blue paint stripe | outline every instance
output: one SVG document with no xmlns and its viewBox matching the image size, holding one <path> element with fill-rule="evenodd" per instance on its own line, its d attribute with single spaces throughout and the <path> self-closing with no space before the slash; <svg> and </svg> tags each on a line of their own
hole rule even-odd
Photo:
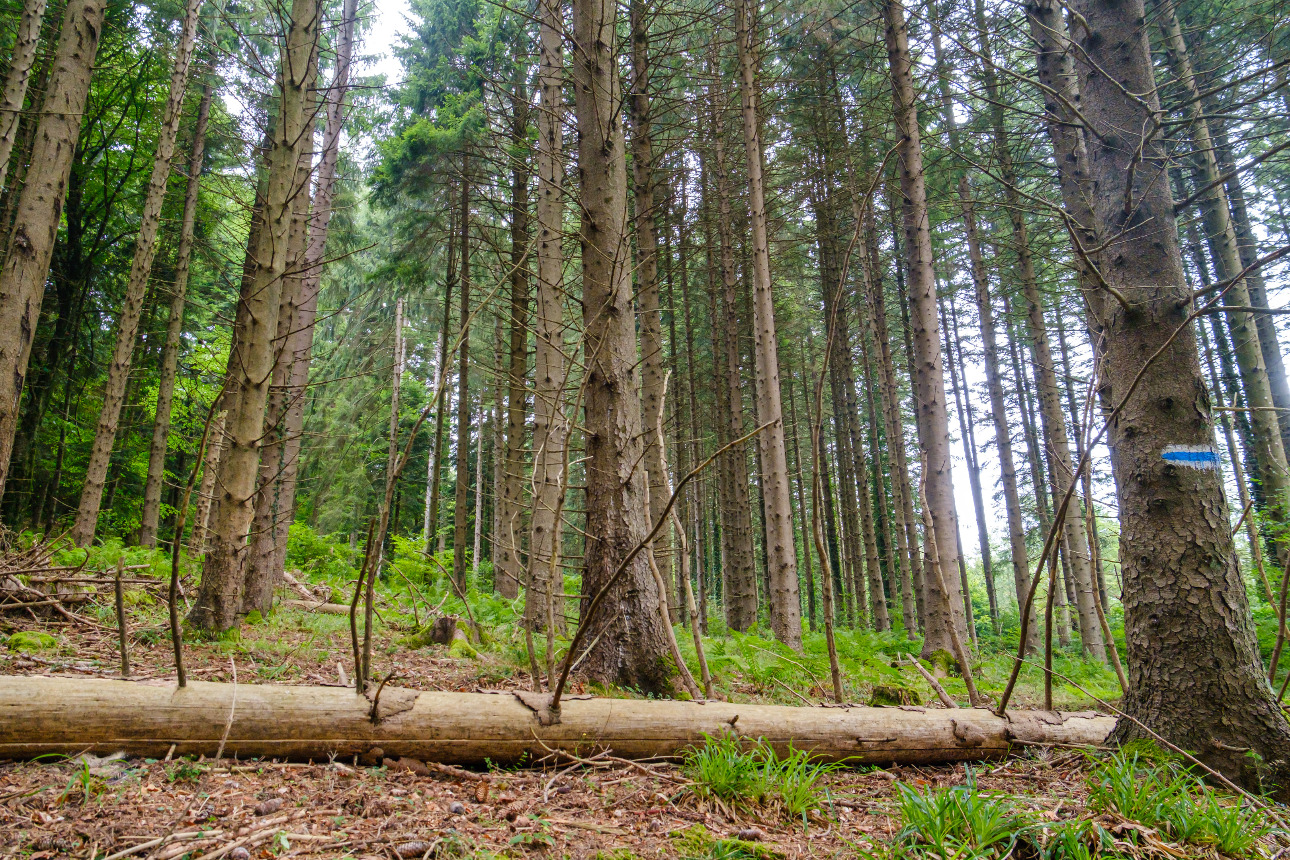
<svg viewBox="0 0 1290 860">
<path fill-rule="evenodd" d="M 1164 459 L 1175 462 L 1186 463 L 1216 464 L 1218 461 L 1217 455 L 1213 452 L 1192 452 L 1174 451 L 1161 454 Z"/>
</svg>

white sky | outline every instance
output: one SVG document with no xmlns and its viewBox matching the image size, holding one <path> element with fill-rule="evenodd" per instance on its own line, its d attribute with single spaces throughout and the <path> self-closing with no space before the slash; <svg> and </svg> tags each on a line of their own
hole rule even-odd
<svg viewBox="0 0 1290 860">
<path fill-rule="evenodd" d="M 387 85 L 398 85 L 403 77 L 401 65 L 394 55 L 393 49 L 399 42 L 399 37 L 409 29 L 407 20 L 410 10 L 407 0 L 380 0 L 368 6 L 366 11 L 368 26 L 363 35 L 362 54 L 372 60 L 364 64 L 362 74 L 385 74 Z"/>
</svg>

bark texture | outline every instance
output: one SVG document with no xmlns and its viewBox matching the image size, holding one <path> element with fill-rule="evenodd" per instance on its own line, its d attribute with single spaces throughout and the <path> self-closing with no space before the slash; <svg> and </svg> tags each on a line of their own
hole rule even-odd
<svg viewBox="0 0 1290 860">
<path fill-rule="evenodd" d="M 766 541 L 766 563 L 770 592 L 767 596 L 772 631 L 779 640 L 793 649 L 801 649 L 801 616 L 796 552 L 792 518 L 792 491 L 788 472 L 779 378 L 778 344 L 773 302 L 757 82 L 758 63 L 756 45 L 757 14 L 753 0 L 737 0 L 736 20 L 742 124 L 748 177 L 749 217 L 752 237 L 753 309 L 755 384 L 758 425 L 769 425 L 757 436 Z"/>
<path fill-rule="evenodd" d="M 639 464 L 644 454 L 636 362 L 637 351 L 631 298 L 630 245 L 625 236 L 627 188 L 625 138 L 621 119 L 623 106 L 616 63 L 616 4 L 611 0 L 573 0 L 573 73 L 578 134 L 578 161 L 582 202 L 581 233 L 586 379 L 584 400 L 587 458 L 587 533 L 583 582 L 584 614 L 592 596 L 608 585 L 627 555 L 647 537 L 647 485 Z M 669 661 L 667 635 L 659 612 L 660 597 L 645 554 L 638 554 L 611 588 L 596 618 L 581 617 L 593 643 L 582 665 L 587 676 L 646 692 L 670 692 L 674 670 Z"/>
<path fill-rule="evenodd" d="M 1105 289 L 1088 295 L 1090 314 L 1105 333 L 1104 367 L 1113 403 L 1126 403 L 1111 428 L 1120 516 L 1130 690 L 1123 701 L 1126 712 L 1223 772 L 1252 784 L 1265 769 L 1280 786 L 1290 785 L 1290 729 L 1263 674 L 1244 587 L 1235 562 L 1227 505 L 1213 447 L 1214 429 L 1192 327 L 1186 323 L 1191 298 L 1184 279 L 1164 153 L 1158 138 L 1141 138 L 1161 120 L 1141 0 L 1075 0 L 1073 7 L 1087 25 L 1076 37 L 1079 84 L 1084 114 L 1095 129 L 1088 139 L 1097 241 L 1111 243 L 1097 262 L 1106 282 L 1126 300 L 1123 305 Z M 1121 720 L 1115 738 L 1126 740 L 1143 734 L 1133 722 Z M 1175 451 L 1209 452 L 1215 459 L 1170 459 Z M 1144 361 L 1158 352 L 1160 356 L 1143 370 Z"/>
<path fill-rule="evenodd" d="M 269 154 L 261 230 L 248 264 L 253 270 L 240 297 L 229 369 L 225 449 L 220 459 L 217 478 L 218 506 L 211 520 L 210 550 L 205 557 L 198 597 L 188 617 L 188 624 L 207 631 L 224 631 L 237 625 L 240 616 L 248 533 L 254 516 L 257 476 L 267 399 L 274 369 L 280 302 L 288 267 L 288 245 L 294 204 L 306 190 L 298 186 L 300 155 L 312 140 L 308 132 L 319 20 L 318 0 L 293 0 L 289 19 L 284 21 L 279 79 L 280 107 Z"/>
<path fill-rule="evenodd" d="M 529 308 L 531 291 L 528 187 L 531 174 L 526 155 L 522 154 L 513 161 L 511 191 L 511 231 L 509 329 L 507 334 L 508 360 L 505 416 L 505 439 L 500 492 L 497 497 L 493 554 L 496 589 L 507 600 L 517 597 L 525 575 L 521 549 L 525 426 L 527 399 Z M 529 105 L 523 83 L 517 82 L 512 92 L 512 118 L 511 143 L 520 153 L 527 144 Z"/>
<path fill-rule="evenodd" d="M 46 0 L 24 0 L 14 40 L 12 55 L 0 95 L 0 189 L 4 189 L 8 166 L 18 134 L 19 121 L 25 101 L 31 74 L 40 39 L 40 34 L 46 7 Z M 0 232 L 8 224 L 0 221 Z"/>
<path fill-rule="evenodd" d="M 565 483 L 565 450 L 568 431 L 562 408 L 567 373 L 564 350 L 562 190 L 563 183 L 562 140 L 564 63 L 559 0 L 539 0 L 539 74 L 540 108 L 538 120 L 536 236 L 537 274 L 535 309 L 535 357 L 532 510 L 525 617 L 531 626 L 546 616 L 554 594 L 549 584 L 560 569 L 560 503 Z"/>
<path fill-rule="evenodd" d="M 42 116 L 36 128 L 30 161 L 7 240 L 0 276 L 0 499 L 4 494 L 19 413 L 20 401 L 37 322 L 79 135 L 81 119 L 102 29 L 106 0 L 70 0 L 66 6 L 59 42 L 53 60 L 50 85 L 42 103 Z"/>
<path fill-rule="evenodd" d="M 942 593 L 939 576 L 924 576 L 925 610 L 924 657 L 939 651 L 951 652 L 951 626 L 964 641 L 967 635 L 960 584 L 952 572 L 958 567 L 958 530 L 951 473 L 948 409 L 940 345 L 938 312 L 924 172 L 904 8 L 900 0 L 886 0 L 886 41 L 892 77 L 894 110 L 900 138 L 898 152 L 913 353 L 920 444 L 923 455 L 925 492 L 937 545 L 935 554 L 944 573 L 946 588 Z"/>
</svg>

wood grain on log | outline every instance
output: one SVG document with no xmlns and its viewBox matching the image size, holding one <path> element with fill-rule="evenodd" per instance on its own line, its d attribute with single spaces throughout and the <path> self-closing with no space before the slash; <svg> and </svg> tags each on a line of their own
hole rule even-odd
<svg viewBox="0 0 1290 860">
<path fill-rule="evenodd" d="M 374 716 L 372 702 L 345 689 L 327 687 L 239 685 L 214 683 L 192 682 L 186 687 L 101 679 L 30 677 L 0 677 L 0 758 L 28 758 L 49 753 L 116 752 L 161 757 L 174 743 L 176 755 L 214 754 L 232 714 L 225 755 L 303 759 L 361 755 L 378 746 L 386 756 L 462 765 L 537 759 L 556 749 L 582 755 L 606 748 L 627 759 L 677 755 L 711 735 L 733 731 L 750 740 L 763 738 L 781 754 L 790 747 L 811 751 L 822 760 L 886 764 L 916 764 L 1000 758 L 1027 744 L 1100 745 L 1114 725 L 1114 718 L 1092 713 L 1014 712 L 1001 719 L 986 709 L 856 708 L 807 708 L 710 702 L 652 701 L 593 698 L 564 700 L 558 724 L 541 726 L 534 711 L 510 693 L 447 693 L 385 688 Z"/>
</svg>

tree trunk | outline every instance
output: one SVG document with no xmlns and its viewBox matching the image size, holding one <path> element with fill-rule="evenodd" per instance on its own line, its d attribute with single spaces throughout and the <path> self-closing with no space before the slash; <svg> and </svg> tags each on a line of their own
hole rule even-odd
<svg viewBox="0 0 1290 860">
<path fill-rule="evenodd" d="M 976 0 L 974 7 L 984 75 L 994 134 L 994 150 L 1003 182 L 1013 246 L 1017 255 L 1017 267 L 1027 308 L 1026 318 L 1034 360 L 1033 368 L 1046 450 L 1053 479 L 1053 496 L 1060 500 L 1076 478 L 1070 452 L 1069 437 L 1057 381 L 1055 365 L 1048 337 L 1021 193 L 1008 140 L 1003 107 L 982 0 Z M 1082 647 L 1095 659 L 1105 663 L 1106 653 L 1096 613 L 1095 582 L 1084 519 L 1079 507 L 1079 497 L 1075 496 L 1068 512 L 1054 527 L 1060 530 L 1073 577 Z"/>
<path fill-rule="evenodd" d="M 541 726 L 526 694 L 423 692 L 391 686 L 384 689 L 375 720 L 372 703 L 348 690 L 334 687 L 242 685 L 196 682 L 178 690 L 117 680 L 8 677 L 0 680 L 0 751 L 8 759 L 92 750 L 161 758 L 174 743 L 177 756 L 215 755 L 219 749 L 238 758 L 345 759 L 379 749 L 389 758 L 405 756 L 442 764 L 483 765 L 489 760 L 507 765 L 562 750 L 587 755 L 591 738 L 627 758 L 677 757 L 737 724 L 739 737 L 763 740 L 780 755 L 806 748 L 819 760 L 875 764 L 923 764 L 1003 758 L 1033 744 L 1092 745 L 1101 743 L 1114 724 L 1109 717 L 1070 713 L 1012 714 L 1003 719 L 984 709 L 967 710 L 870 708 L 833 709 L 723 703 L 580 698 L 562 701 L 559 723 Z"/>
<path fill-rule="evenodd" d="M 509 364 L 507 373 L 505 443 L 500 492 L 496 500 L 497 526 L 493 536 L 494 577 L 498 593 L 506 599 L 516 599 L 524 577 L 519 536 L 522 532 L 524 451 L 527 397 L 528 342 L 530 290 L 528 189 L 530 174 L 527 157 L 518 157 L 512 162 L 511 203 L 510 303 L 508 341 Z M 529 104 L 523 81 L 516 81 L 511 95 L 512 111 L 511 141 L 513 146 L 526 147 L 529 121 Z"/>
<path fill-rule="evenodd" d="M 1207 393 L 1188 316 L 1191 298 L 1184 279 L 1168 182 L 1159 177 L 1168 162 L 1158 137 L 1138 140 L 1139 130 L 1153 129 L 1161 118 L 1141 0 L 1075 0 L 1073 7 L 1088 27 L 1077 37 L 1079 82 L 1084 114 L 1094 127 L 1088 141 L 1092 178 L 1099 190 L 1093 202 L 1098 243 L 1114 241 L 1114 252 L 1099 255 L 1099 269 L 1111 288 L 1133 299 L 1126 308 L 1107 289 L 1086 294 L 1090 312 L 1106 334 L 1104 361 L 1113 402 L 1124 404 L 1111 427 L 1121 524 L 1125 621 L 1130 680 L 1123 710 L 1217 769 L 1252 785 L 1263 767 L 1279 787 L 1287 785 L 1290 729 L 1263 674 L 1244 587 L 1236 566 Z M 1144 735 L 1134 722 L 1122 718 L 1115 735 L 1120 742 Z M 1106 135 L 1134 135 L 1111 142 Z"/>
<path fill-rule="evenodd" d="M 631 35 L 631 63 L 630 92 L 627 102 L 632 126 L 631 145 L 635 210 L 633 222 L 636 240 L 636 273 L 640 348 L 642 419 L 646 431 L 644 464 L 649 490 L 650 527 L 661 520 L 668 500 L 663 464 L 662 441 L 654 431 L 663 408 L 664 381 L 655 202 L 655 177 L 650 104 L 651 69 L 648 0 L 632 0 L 629 11 Z M 671 581 L 670 529 L 666 529 L 655 538 L 652 550 L 656 564 L 666 580 Z"/>
<path fill-rule="evenodd" d="M 915 585 L 922 577 L 914 573 L 919 562 L 904 438 L 903 421 L 887 322 L 883 285 L 880 277 L 876 235 L 871 207 L 864 211 L 866 240 L 862 263 L 866 272 L 865 285 L 872 339 L 875 345 L 880 382 L 881 407 L 891 470 L 895 538 L 900 575 L 902 621 L 908 638 L 915 639 L 919 631 Z"/>
<path fill-rule="evenodd" d="M 132 262 L 117 328 L 116 342 L 103 393 L 103 403 L 90 453 L 77 516 L 70 537 L 79 547 L 89 546 L 95 535 L 104 485 L 124 402 L 139 323 L 157 249 L 156 243 L 180 121 L 202 0 L 188 0 L 172 70 L 168 96 L 163 112 L 152 171 L 141 213 Z"/>
<path fill-rule="evenodd" d="M 31 73 L 40 40 L 40 35 L 46 7 L 46 0 L 24 0 L 23 6 L 14 39 L 13 52 L 0 96 L 0 189 L 4 188 L 8 168 L 17 136 L 19 122 L 25 102 Z M 8 225 L 0 221 L 0 236 Z"/>
<path fill-rule="evenodd" d="M 225 429 L 227 413 L 221 402 L 212 405 L 215 414 L 211 422 L 207 448 L 204 456 L 202 478 L 198 488 L 193 520 L 193 526 L 188 543 L 190 556 L 205 555 L 209 535 L 210 517 L 214 506 L 216 482 L 220 460 L 225 446 Z"/>
<path fill-rule="evenodd" d="M 458 373 L 456 455 L 454 498 L 453 576 L 458 594 L 464 597 L 467 592 L 466 559 L 470 480 L 469 460 L 471 425 L 471 399 L 469 389 L 469 342 L 467 321 L 470 313 L 470 227 L 468 157 L 463 157 L 462 183 L 460 191 L 459 240 L 460 273 L 459 278 L 459 316 L 462 333 L 458 353 Z"/>
<path fill-rule="evenodd" d="M 298 186 L 300 157 L 311 142 L 309 110 L 316 67 L 314 59 L 318 32 L 318 0 L 293 0 L 289 21 L 285 21 L 279 85 L 281 89 L 280 107 L 271 148 L 263 211 L 263 230 L 253 252 L 253 276 L 240 298 L 235 333 L 236 348 L 230 355 L 231 394 L 226 425 L 228 445 L 220 460 L 217 484 L 221 493 L 211 528 L 212 547 L 205 560 L 198 598 L 188 617 L 188 623 L 201 630 L 220 631 L 235 627 L 240 616 L 248 533 L 254 514 L 259 455 L 268 393 L 274 368 L 279 308 L 284 279 L 288 274 L 288 242 L 294 203 L 306 190 Z"/>
<path fill-rule="evenodd" d="M 668 639 L 659 613 L 660 597 L 645 556 L 638 554 L 614 583 L 613 578 L 628 556 L 647 536 L 648 491 L 644 474 L 637 466 L 643 456 L 643 435 L 635 367 L 637 354 L 631 296 L 630 243 L 625 240 L 627 183 L 621 97 L 616 60 L 616 5 L 610 0 L 573 0 L 575 103 L 579 135 L 578 160 L 582 205 L 581 228 L 586 378 L 584 405 L 587 457 L 587 499 L 585 565 L 582 586 L 584 618 L 593 642 L 581 668 L 590 678 L 656 694 L 671 691 L 673 671 L 668 662 Z M 592 596 L 608 586 L 609 590 L 597 617 L 584 617 Z"/>
<path fill-rule="evenodd" d="M 720 315 L 713 318 L 723 349 L 717 384 L 726 386 L 722 396 L 724 432 L 717 441 L 723 445 L 744 435 L 742 375 L 740 371 L 739 324 L 736 307 L 737 275 L 735 269 L 728 168 L 726 163 L 722 116 L 716 107 L 715 96 L 711 96 L 713 106 L 712 139 L 717 194 L 721 300 Z M 724 602 L 728 627 L 744 632 L 757 622 L 758 602 L 746 448 L 740 447 L 725 454 L 725 499 L 722 505 L 722 533 L 724 552 Z"/>
<path fill-rule="evenodd" d="M 444 550 L 444 536 L 440 524 L 440 503 L 442 491 L 443 460 L 445 452 L 445 441 L 444 428 L 451 401 L 448 384 L 450 355 L 449 338 L 449 329 L 451 322 L 451 300 L 457 274 L 456 263 L 456 231 L 453 220 L 450 215 L 448 246 L 446 260 L 443 311 L 438 342 L 439 356 L 436 373 L 437 378 L 432 384 L 441 391 L 436 409 L 435 432 L 430 470 L 426 520 L 427 528 L 425 554 L 429 556 Z"/>
<path fill-rule="evenodd" d="M 563 164 L 562 159 L 563 86 L 562 20 L 559 0 L 539 0 L 540 61 L 537 168 L 538 178 L 536 258 L 537 262 L 532 507 L 525 617 L 530 626 L 544 624 L 547 606 L 553 602 L 552 582 L 563 583 L 560 562 L 560 500 L 563 496 L 568 428 L 564 420 L 563 395 L 567 375 L 564 349 L 562 221 Z"/>
<path fill-rule="evenodd" d="M 1254 268 L 1260 254 L 1257 240 L 1252 229 L 1244 192 L 1239 174 L 1227 179 L 1226 189 L 1242 270 L 1251 269 L 1245 277 L 1253 307 L 1269 308 L 1265 278 L 1261 268 Z M 1274 317 L 1269 314 L 1255 314 L 1255 322 L 1273 400 L 1276 407 L 1283 448 L 1290 458 L 1290 380 L 1288 380 Z M 1220 168 L 1225 176 L 1233 167 L 1225 121 L 1215 117 L 1211 127 Z"/>
<path fill-rule="evenodd" d="M 948 416 L 941 351 L 925 181 L 904 9 L 901 0 L 886 0 L 886 40 L 892 75 L 893 101 L 900 140 L 898 149 L 901 193 L 903 200 L 905 243 L 918 400 L 919 437 L 927 470 L 922 477 L 937 545 L 936 553 L 943 571 L 953 571 L 958 565 L 957 524 L 952 482 Z M 924 579 L 926 601 L 924 657 L 941 650 L 951 654 L 951 628 L 967 639 L 960 583 L 952 574 L 941 578 L 927 575 Z M 941 579 L 945 580 L 946 592 L 941 591 Z"/>
<path fill-rule="evenodd" d="M 358 9 L 357 0 L 346 0 L 332 83 L 323 95 L 326 115 L 321 155 L 316 171 L 314 193 L 307 227 L 308 234 L 292 328 L 284 348 L 289 358 L 289 372 L 286 377 L 285 412 L 283 419 L 281 469 L 277 479 L 278 514 L 274 521 L 273 556 L 267 568 L 272 574 L 271 580 L 275 583 L 279 572 L 284 570 L 289 526 L 294 520 L 295 500 L 303 438 L 304 417 L 308 378 L 312 356 L 313 337 L 328 229 L 332 214 L 341 134 L 345 119 L 344 103 L 348 87 Z"/>
<path fill-rule="evenodd" d="M 752 0 L 736 0 L 736 34 L 740 74 L 739 85 L 749 189 L 749 211 L 752 235 L 754 293 L 753 316 L 756 373 L 755 380 L 758 424 L 769 425 L 756 437 L 761 457 L 761 485 L 763 496 L 770 592 L 768 596 L 771 629 L 781 642 L 799 651 L 801 647 L 801 623 L 796 551 L 791 513 L 792 499 L 787 464 L 779 379 L 778 348 L 771 279 L 762 146 L 756 77 L 759 65 L 756 50 L 757 17 Z"/>
<path fill-rule="evenodd" d="M 191 147 L 173 290 L 169 312 L 164 351 L 159 375 L 157 401 L 144 494 L 139 540 L 141 546 L 154 547 L 156 543 L 177 365 L 181 339 L 201 174 L 203 166 L 205 137 L 213 88 L 208 82 L 204 87 L 190 143 Z"/>
<path fill-rule="evenodd" d="M 21 395 L 62 210 L 104 16 L 106 0 L 68 0 L 53 64 L 52 83 L 42 103 L 42 116 L 38 124 L 29 166 L 18 202 L 13 226 L 8 234 L 0 280 L 0 498 L 3 498 L 19 411 Z"/>
</svg>

